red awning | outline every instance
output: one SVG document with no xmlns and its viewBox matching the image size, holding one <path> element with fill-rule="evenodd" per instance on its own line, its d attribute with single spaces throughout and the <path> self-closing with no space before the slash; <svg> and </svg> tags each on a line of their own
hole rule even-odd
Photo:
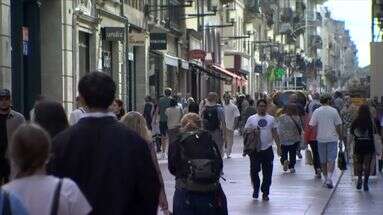
<svg viewBox="0 0 383 215">
<path fill-rule="evenodd" d="M 226 75 L 230 76 L 236 79 L 241 79 L 241 77 L 221 67 L 216 65 L 212 65 L 213 68 L 221 72 Z"/>
</svg>

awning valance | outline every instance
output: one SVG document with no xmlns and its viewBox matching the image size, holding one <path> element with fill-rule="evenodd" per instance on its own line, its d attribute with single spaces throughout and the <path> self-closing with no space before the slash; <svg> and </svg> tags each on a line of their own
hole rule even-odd
<svg viewBox="0 0 383 215">
<path fill-rule="evenodd" d="M 216 65 L 212 65 L 212 68 L 219 71 L 224 74 L 236 79 L 241 79 L 241 77 L 240 76 L 225 69 L 221 67 Z"/>
</svg>

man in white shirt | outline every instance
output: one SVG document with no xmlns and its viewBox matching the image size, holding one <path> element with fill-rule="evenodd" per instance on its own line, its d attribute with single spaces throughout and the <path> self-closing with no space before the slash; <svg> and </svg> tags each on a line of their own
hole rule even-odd
<svg viewBox="0 0 383 215">
<path fill-rule="evenodd" d="M 83 118 L 86 112 L 86 110 L 83 100 L 82 102 L 80 96 L 78 96 L 77 98 L 76 96 L 76 101 L 77 109 L 71 112 L 69 119 L 69 124 L 72 126 L 76 124 L 81 118 Z"/>
<path fill-rule="evenodd" d="M 337 155 L 337 149 L 339 138 L 341 135 L 341 131 L 342 121 L 337 110 L 330 106 L 331 98 L 330 96 L 322 96 L 320 100 L 322 106 L 315 110 L 309 123 L 309 125 L 313 127 L 317 127 L 317 134 L 318 148 L 319 156 L 322 168 L 322 172 L 324 176 L 326 185 L 329 189 L 333 188 L 332 178 L 335 166 L 335 162 Z"/>
<path fill-rule="evenodd" d="M 224 111 L 226 128 L 224 134 L 225 132 L 225 136 L 226 152 L 227 158 L 232 158 L 230 157 L 232 150 L 234 138 L 234 134 L 235 126 L 238 122 L 240 115 L 239 108 L 231 102 L 231 98 L 230 94 L 224 94 L 224 102 L 223 107 Z"/>
<path fill-rule="evenodd" d="M 254 187 L 253 198 L 258 198 L 259 193 L 260 183 L 259 173 L 262 169 L 263 180 L 262 183 L 261 190 L 263 194 L 263 200 L 268 201 L 269 199 L 269 192 L 271 184 L 272 178 L 273 165 L 274 155 L 272 147 L 274 140 L 277 144 L 278 152 L 279 157 L 281 153 L 280 143 L 278 134 L 277 129 L 277 125 L 274 118 L 266 113 L 267 107 L 267 101 L 262 99 L 257 102 L 257 114 L 250 117 L 247 121 L 245 126 L 245 130 L 247 131 L 255 129 L 259 129 L 260 135 L 261 146 L 259 152 L 254 152 L 250 154 L 250 169 L 251 179 Z"/>
</svg>

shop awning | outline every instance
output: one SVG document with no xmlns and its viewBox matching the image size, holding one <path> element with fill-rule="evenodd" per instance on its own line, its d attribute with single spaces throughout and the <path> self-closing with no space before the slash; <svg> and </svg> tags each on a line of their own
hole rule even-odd
<svg viewBox="0 0 383 215">
<path fill-rule="evenodd" d="M 169 55 L 165 54 L 164 57 L 165 64 L 176 67 L 180 66 L 179 65 L 179 58 Z"/>
<path fill-rule="evenodd" d="M 219 71 L 224 74 L 236 79 L 241 79 L 241 77 L 223 68 L 216 65 L 212 65 L 213 68 Z"/>
</svg>

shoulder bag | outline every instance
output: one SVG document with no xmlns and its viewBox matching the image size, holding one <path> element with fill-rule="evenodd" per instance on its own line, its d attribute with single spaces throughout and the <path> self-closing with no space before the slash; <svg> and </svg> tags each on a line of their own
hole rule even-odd
<svg viewBox="0 0 383 215">
<path fill-rule="evenodd" d="M 53 198 L 51 210 L 50 215 L 57 215 L 58 213 L 60 197 L 61 189 L 63 181 L 63 179 L 60 179 L 56 187 Z"/>
<path fill-rule="evenodd" d="M 2 191 L 3 197 L 3 205 L 2 214 L 5 215 L 12 215 L 11 205 L 9 192 L 5 190 Z"/>
</svg>

